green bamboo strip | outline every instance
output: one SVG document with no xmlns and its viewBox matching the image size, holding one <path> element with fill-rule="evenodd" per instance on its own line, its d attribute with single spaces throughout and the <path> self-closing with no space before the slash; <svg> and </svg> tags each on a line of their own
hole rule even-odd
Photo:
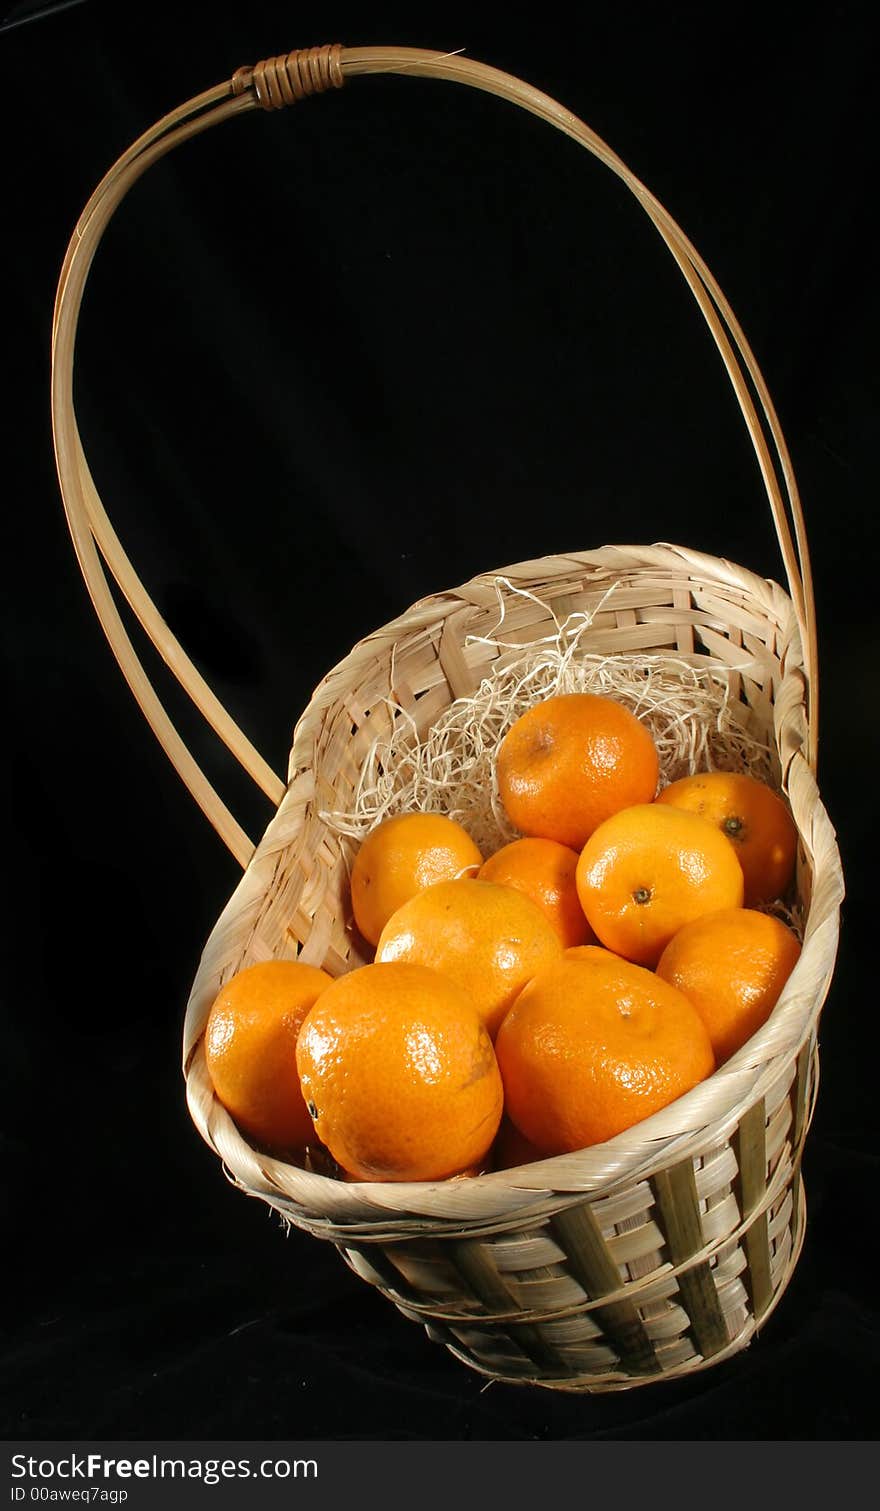
<svg viewBox="0 0 880 1511">
<path fill-rule="evenodd" d="M 803 1209 L 805 1201 L 805 1194 L 802 1173 L 799 1159 L 796 1161 L 792 1181 L 792 1209 L 789 1227 L 792 1244 L 792 1251 L 796 1252 L 798 1245 L 798 1236 L 801 1229 L 801 1225 L 805 1220 Z"/>
<path fill-rule="evenodd" d="M 812 1051 L 809 1041 L 801 1049 L 797 1058 L 797 1068 L 795 1082 L 792 1089 L 793 1113 L 792 1142 L 793 1148 L 797 1152 L 804 1134 L 808 1112 L 810 1067 Z M 792 1184 L 792 1209 L 790 1229 L 794 1243 L 801 1218 L 801 1209 L 803 1198 L 802 1177 L 796 1169 Z"/>
<path fill-rule="evenodd" d="M 468 1289 L 486 1308 L 489 1316 L 484 1319 L 472 1318 L 476 1326 L 483 1320 L 491 1324 L 493 1312 L 507 1313 L 516 1311 L 519 1306 L 518 1300 L 508 1287 L 493 1261 L 486 1246 L 475 1240 L 451 1240 L 448 1245 L 449 1257 Z M 505 1324 L 505 1332 L 539 1368 L 566 1369 L 565 1363 L 557 1351 L 545 1340 L 540 1329 L 530 1324 L 509 1322 Z"/>
<path fill-rule="evenodd" d="M 621 1272 L 610 1253 L 592 1208 L 585 1203 L 558 1213 L 550 1219 L 549 1226 L 566 1254 L 568 1268 L 591 1300 L 620 1289 Z M 593 1315 L 609 1342 L 615 1349 L 624 1368 L 632 1374 L 659 1373 L 660 1367 L 653 1345 L 638 1311 L 632 1302 L 624 1300 L 596 1308 Z"/>
<path fill-rule="evenodd" d="M 792 1145 L 797 1148 L 804 1132 L 809 1106 L 809 1080 L 812 1049 L 809 1042 L 802 1046 L 797 1058 L 797 1069 L 795 1083 L 792 1091 L 794 1119 L 792 1133 Z"/>
<path fill-rule="evenodd" d="M 673 1266 L 681 1263 L 704 1246 L 698 1199 L 692 1159 L 652 1176 L 652 1184 Z M 705 1359 L 726 1347 L 730 1339 L 708 1262 L 681 1273 L 678 1277 L 679 1289 L 699 1351 Z"/>
<path fill-rule="evenodd" d="M 766 1115 L 765 1101 L 761 1099 L 743 1115 L 735 1139 L 739 1170 L 737 1182 L 741 1212 L 744 1220 L 761 1202 L 767 1187 Z M 746 1282 L 756 1320 L 763 1317 L 772 1297 L 771 1261 L 768 1228 L 768 1213 L 765 1207 L 744 1234 L 743 1243 L 747 1260 Z"/>
<path fill-rule="evenodd" d="M 792 1208 L 790 1224 L 790 1229 L 793 1243 L 798 1230 L 798 1226 L 801 1219 L 801 1208 L 803 1200 L 803 1181 L 799 1171 L 796 1171 L 792 1184 Z"/>
</svg>

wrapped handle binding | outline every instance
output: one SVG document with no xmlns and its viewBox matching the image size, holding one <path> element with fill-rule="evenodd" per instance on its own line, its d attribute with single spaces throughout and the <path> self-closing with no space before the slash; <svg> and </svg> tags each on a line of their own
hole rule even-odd
<svg viewBox="0 0 880 1511">
<path fill-rule="evenodd" d="M 255 848 L 191 755 L 159 700 L 130 641 L 111 592 L 105 566 L 156 649 L 215 732 L 274 805 L 280 802 L 285 786 L 231 718 L 171 632 L 145 590 L 114 531 L 92 479 L 79 436 L 73 402 L 73 371 L 77 325 L 86 280 L 97 246 L 116 208 L 143 173 L 169 151 L 205 130 L 246 111 L 281 109 L 361 75 L 390 73 L 445 80 L 476 88 L 513 103 L 555 127 L 594 155 L 626 184 L 662 237 L 688 283 L 724 361 L 756 453 L 803 642 L 808 720 L 806 759 L 816 770 L 818 699 L 815 603 L 803 512 L 788 450 L 765 382 L 739 324 L 713 276 L 679 226 L 642 183 L 593 131 L 556 101 L 513 76 L 460 55 L 394 47 L 345 48 L 336 45 L 296 51 L 237 71 L 231 80 L 197 96 L 163 117 L 121 156 L 94 191 L 77 224 L 62 268 L 56 300 L 52 348 L 52 419 L 58 478 L 72 539 L 99 620 L 139 706 L 177 772 L 232 853 L 245 868 Z M 759 416 L 748 381 L 761 404 Z"/>
</svg>

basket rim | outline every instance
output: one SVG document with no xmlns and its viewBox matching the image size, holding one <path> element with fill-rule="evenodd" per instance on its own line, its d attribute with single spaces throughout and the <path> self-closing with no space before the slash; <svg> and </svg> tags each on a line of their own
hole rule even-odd
<svg viewBox="0 0 880 1511">
<path fill-rule="evenodd" d="M 723 558 L 664 543 L 652 546 L 616 546 L 523 562 L 470 578 L 461 588 L 430 595 L 364 638 L 321 680 L 295 725 L 287 793 L 207 942 L 189 999 L 184 1034 L 184 1068 L 190 1112 L 204 1139 L 220 1154 L 233 1182 L 277 1207 L 295 1223 L 332 1235 L 368 1228 L 383 1234 L 435 1218 L 441 1229 L 473 1219 L 511 1216 L 514 1209 L 525 1213 L 553 1197 L 607 1194 L 727 1138 L 747 1110 L 773 1087 L 814 1034 L 836 960 L 843 875 L 835 834 L 804 756 L 803 662 L 793 602 L 780 586 Z M 782 781 L 812 870 L 812 895 L 807 911 L 801 955 L 768 1021 L 728 1062 L 675 1102 L 600 1146 L 503 1170 L 437 1182 L 344 1182 L 270 1157 L 251 1146 L 213 1095 L 204 1063 L 201 1031 L 220 979 L 206 985 L 211 943 L 229 912 L 262 891 L 268 857 L 273 868 L 290 795 L 301 803 L 311 775 L 309 758 L 323 719 L 347 674 L 382 642 L 420 629 L 463 607 L 463 592 L 497 585 L 499 579 L 557 580 L 584 569 L 643 577 L 654 570 L 726 587 L 758 603 L 785 633 L 782 693 L 773 710 L 778 747 L 789 755 L 782 763 Z"/>
<path fill-rule="evenodd" d="M 369 653 L 402 631 L 409 633 L 437 624 L 462 608 L 476 606 L 476 600 L 465 597 L 475 590 L 497 590 L 498 583 L 510 578 L 516 591 L 516 580 L 541 567 L 540 581 L 562 578 L 582 572 L 607 573 L 609 578 L 634 572 L 641 575 L 654 570 L 662 574 L 687 572 L 689 581 L 723 588 L 745 598 L 755 599 L 790 639 L 798 667 L 803 668 L 801 633 L 794 602 L 788 592 L 774 579 L 760 576 L 730 560 L 664 541 L 645 546 L 638 544 L 611 545 L 587 551 L 574 551 L 526 560 L 479 572 L 458 586 L 425 595 L 389 621 L 362 637 L 343 658 L 322 677 L 295 723 L 288 768 L 288 783 L 310 767 L 310 750 L 301 748 L 303 739 L 310 740 L 313 723 L 335 696 L 337 683 Z M 800 743 L 807 745 L 805 728 Z"/>
</svg>

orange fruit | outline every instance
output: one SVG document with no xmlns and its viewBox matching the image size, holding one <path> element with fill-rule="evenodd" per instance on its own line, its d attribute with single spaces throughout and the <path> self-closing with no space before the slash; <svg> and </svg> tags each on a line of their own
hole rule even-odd
<svg viewBox="0 0 880 1511">
<path fill-rule="evenodd" d="M 657 967 L 657 975 L 684 993 L 696 1008 L 706 1026 L 719 1064 L 730 1057 L 767 1021 L 800 954 L 801 946 L 793 932 L 777 918 L 754 910 L 741 908 L 717 911 L 689 923 L 678 932 L 664 950 Z"/>
<path fill-rule="evenodd" d="M 332 978 L 321 970 L 293 960 L 271 960 L 242 969 L 222 987 L 210 1009 L 206 1025 L 204 1043 L 208 1072 L 217 1097 L 243 1132 L 261 1145 L 282 1150 L 298 1150 L 316 1142 L 314 1128 L 301 1093 L 295 1058 L 296 1044 L 303 1020 L 320 995 L 332 985 Z"/>
<path fill-rule="evenodd" d="M 394 914 L 380 936 L 376 957 L 378 962 L 410 961 L 443 973 L 464 990 L 477 1009 L 492 1037 L 518 992 L 537 971 L 561 954 L 562 946 L 557 931 L 538 905 L 518 890 L 486 881 L 466 879 L 440 883 L 415 896 Z"/>
<path fill-rule="evenodd" d="M 599 948 L 589 946 L 570 950 L 526 986 L 506 1017 L 497 1036 L 496 1051 L 504 1086 L 506 1114 L 524 1137 L 546 1156 L 579 1150 L 607 1140 L 668 1105 L 713 1072 L 715 1063 L 709 1036 L 695 1008 L 683 994 L 648 971 Z"/>
<path fill-rule="evenodd" d="M 499 747 L 496 766 L 499 795 L 508 819 L 524 835 L 552 839 L 579 850 L 599 824 L 619 810 L 633 804 L 650 802 L 655 796 L 659 772 L 658 754 L 650 731 L 628 709 L 610 697 L 575 692 L 551 697 L 527 710 L 512 726 Z"/>
<path fill-rule="evenodd" d="M 667 943 L 679 929 L 696 917 L 727 907 L 741 907 L 743 900 L 743 874 L 731 842 L 710 822 L 676 807 L 654 803 L 627 808 L 602 824 L 586 844 L 579 859 L 576 878 L 581 905 L 599 941 L 609 949 L 638 965 L 654 967 Z"/>
<path fill-rule="evenodd" d="M 685 777 L 671 784 L 659 794 L 657 801 L 693 812 L 718 826 L 733 844 L 744 874 L 746 907 L 752 908 L 784 896 L 794 874 L 798 837 L 794 821 L 784 801 L 767 785 L 746 774 L 711 772 Z"/>
<path fill-rule="evenodd" d="M 477 870 L 483 864 L 481 852 L 461 825 L 444 815 L 436 813 L 408 813 L 386 819 L 366 836 L 354 860 L 350 882 L 352 907 L 356 925 L 366 940 L 375 946 L 385 925 L 394 912 L 419 891 L 440 881 L 451 880 Z"/>
<path fill-rule="evenodd" d="M 559 934 L 564 948 L 592 942 L 594 936 L 581 907 L 576 888 L 575 875 L 579 856 L 576 851 L 553 840 L 531 837 L 517 840 L 503 847 L 484 862 L 477 879 L 513 887 L 530 897 L 546 914 Z"/>
<path fill-rule="evenodd" d="M 502 1112 L 503 1091 L 492 1043 L 476 1010 L 463 991 L 450 980 L 418 964 L 379 963 L 361 967 L 337 979 L 314 1006 L 301 1029 L 296 1054 L 301 1083 L 319 1137 L 345 1172 L 360 1179 L 390 1181 L 442 1179 L 480 1166 L 495 1136 Z"/>
</svg>

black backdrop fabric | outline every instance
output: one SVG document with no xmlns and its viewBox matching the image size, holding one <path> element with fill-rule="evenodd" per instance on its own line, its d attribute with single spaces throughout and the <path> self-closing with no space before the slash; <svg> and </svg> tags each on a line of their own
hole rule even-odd
<svg viewBox="0 0 880 1511">
<path fill-rule="evenodd" d="M 879 1352 L 872 1211 L 877 1203 L 875 901 L 870 857 L 877 757 L 876 277 L 871 201 L 876 60 L 867 6 L 639 6 L 524 7 L 505 14 L 451 6 L 109 6 L 91 0 L 27 20 L 37 6 L 12 6 L 0 38 L 4 83 L 5 496 L 6 905 L 3 1141 L 13 1286 L 4 1309 L 5 1438 L 597 1439 L 873 1439 Z M 822 1087 L 804 1162 L 809 1216 L 805 1249 L 783 1302 L 751 1348 L 704 1374 L 611 1396 L 569 1395 L 484 1383 L 353 1275 L 334 1251 L 233 1190 L 187 1116 L 180 1065 L 182 1014 L 203 943 L 239 876 L 236 865 L 175 777 L 123 684 L 89 604 L 62 517 L 49 425 L 49 339 L 55 283 L 77 214 L 110 162 L 163 112 L 261 57 L 332 40 L 460 49 L 542 87 L 591 124 L 681 222 L 724 288 L 762 365 L 794 458 L 813 548 L 821 648 L 821 790 L 840 839 L 848 886 L 838 966 L 821 1025 Z M 87 287 L 78 351 L 77 398 L 84 447 L 113 521 L 145 585 L 227 707 L 277 771 L 284 773 L 293 725 L 319 679 L 362 637 L 422 596 L 510 562 L 621 541 L 677 540 L 778 578 L 782 571 L 754 457 L 714 345 L 672 260 L 620 182 L 570 143 L 511 107 L 454 86 L 390 78 L 365 81 L 281 115 L 247 115 L 183 148 L 141 180 L 110 227 Z M 270 812 L 145 648 L 144 660 L 193 750 L 254 838 Z"/>
</svg>

